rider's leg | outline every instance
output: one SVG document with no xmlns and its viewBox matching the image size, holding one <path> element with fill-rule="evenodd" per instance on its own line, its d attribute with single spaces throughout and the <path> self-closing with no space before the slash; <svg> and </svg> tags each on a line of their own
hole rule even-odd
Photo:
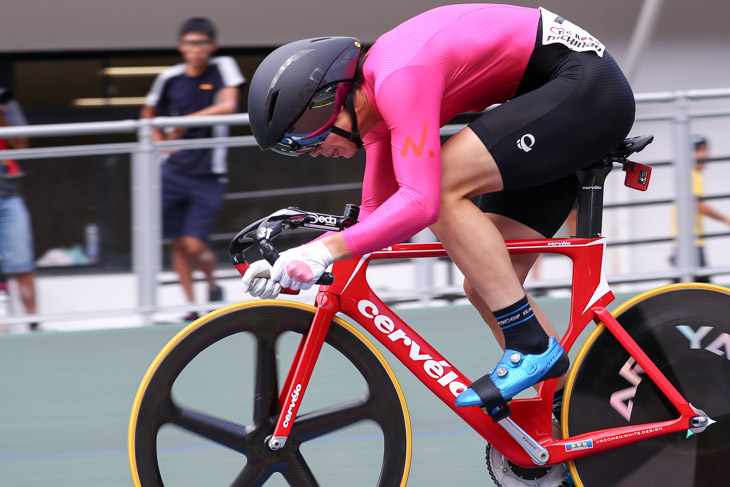
<svg viewBox="0 0 730 487">
<path fill-rule="evenodd" d="M 530 227 L 505 216 L 494 214 L 486 215 L 494 222 L 505 240 L 539 239 L 546 237 Z M 463 285 L 467 297 L 490 328 L 498 344 L 504 349 L 505 345 L 504 335 L 496 320 L 492 311 L 486 303 L 478 294 L 466 278 Z M 511 256 L 512 265 L 519 280 L 523 285 L 539 254 L 520 254 Z M 550 320 L 528 293 L 528 298 L 536 317 L 548 336 L 559 338 L 559 334 Z M 557 389 L 562 389 L 567 378 L 566 374 L 558 380 Z"/>
<path fill-rule="evenodd" d="M 510 305 L 524 296 L 524 290 L 512 266 L 510 257 L 500 231 L 470 199 L 482 193 L 499 191 L 503 188 L 500 172 L 493 158 L 481 141 L 469 128 L 465 128 L 448 140 L 442 148 L 442 189 L 439 219 L 431 228 L 444 245 L 452 259 L 470 281 L 478 294 L 494 309 L 500 309 Z"/>
<path fill-rule="evenodd" d="M 439 220 L 432 228 L 438 236 L 452 259 L 464 274 L 480 298 L 501 320 L 500 324 L 504 332 L 507 348 L 519 352 L 520 360 L 512 365 L 515 370 L 509 380 L 508 388 L 501 390 L 492 386 L 491 390 L 501 392 L 504 399 L 509 399 L 516 393 L 549 376 L 553 365 L 564 356 L 561 349 L 557 350 L 551 341 L 548 349 L 548 338 L 530 309 L 522 284 L 515 271 L 501 233 L 495 225 L 470 199 L 476 195 L 503 190 L 501 174 L 492 156 L 482 142 L 470 128 L 465 128 L 449 140 L 442 148 L 442 185 L 441 206 Z M 545 363 L 539 363 L 535 374 L 522 374 L 517 372 L 517 367 L 524 362 L 543 359 L 541 354 L 547 354 Z"/>
</svg>

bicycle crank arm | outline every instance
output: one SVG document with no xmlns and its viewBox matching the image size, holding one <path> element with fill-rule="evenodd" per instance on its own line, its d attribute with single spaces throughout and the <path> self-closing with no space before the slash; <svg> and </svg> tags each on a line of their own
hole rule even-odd
<svg viewBox="0 0 730 487">
<path fill-rule="evenodd" d="M 498 421 L 497 423 L 504 428 L 507 433 L 526 451 L 536 465 L 544 465 L 549 459 L 549 455 L 548 451 L 529 435 L 511 419 L 508 417 Z"/>
</svg>

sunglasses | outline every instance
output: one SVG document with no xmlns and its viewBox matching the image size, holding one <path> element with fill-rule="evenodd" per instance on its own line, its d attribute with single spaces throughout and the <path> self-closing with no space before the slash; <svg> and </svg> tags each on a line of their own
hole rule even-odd
<svg viewBox="0 0 730 487">
<path fill-rule="evenodd" d="M 213 45 L 213 41 L 209 40 L 184 40 L 180 42 L 182 43 L 181 44 L 186 47 L 208 47 Z"/>
<path fill-rule="evenodd" d="M 316 93 L 303 113 L 284 135 L 282 139 L 272 147 L 274 151 L 285 155 L 296 156 L 309 153 L 321 146 L 331 131 L 340 109 L 343 105 L 345 96 L 349 88 L 349 83 L 335 83 L 325 87 Z"/>
</svg>

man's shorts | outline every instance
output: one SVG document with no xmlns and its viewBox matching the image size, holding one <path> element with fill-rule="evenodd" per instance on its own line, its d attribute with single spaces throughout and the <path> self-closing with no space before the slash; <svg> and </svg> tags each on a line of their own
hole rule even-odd
<svg viewBox="0 0 730 487">
<path fill-rule="evenodd" d="M 478 203 L 483 211 L 504 215 L 527 225 L 547 237 L 555 233 L 568 215 L 577 197 L 577 183 L 575 172 L 597 161 L 618 147 L 629 132 L 634 122 L 635 102 L 630 86 L 617 64 L 607 51 L 602 58 L 591 52 L 575 52 L 561 45 L 541 46 L 539 31 L 536 44 L 515 98 L 482 115 L 469 126 L 480 138 L 496 161 L 503 179 L 505 191 L 483 195 Z"/>
<path fill-rule="evenodd" d="M 163 164 L 162 177 L 163 219 L 163 237 L 170 239 L 186 236 L 191 236 L 206 242 L 213 230 L 216 219 L 223 203 L 223 198 L 226 188 L 226 184 L 220 175 L 201 175 L 195 176 L 179 174 L 168 169 Z"/>
<path fill-rule="evenodd" d="M 0 198 L 0 267 L 3 273 L 12 275 L 34 271 L 34 261 L 33 238 L 30 217 L 26 206 L 21 196 L 14 196 L 6 198 Z"/>
</svg>

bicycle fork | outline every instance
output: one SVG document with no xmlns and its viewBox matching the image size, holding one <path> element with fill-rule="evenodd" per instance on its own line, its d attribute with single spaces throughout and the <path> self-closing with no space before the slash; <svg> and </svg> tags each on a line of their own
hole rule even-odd
<svg viewBox="0 0 730 487">
<path fill-rule="evenodd" d="M 331 323 L 335 315 L 339 310 L 339 300 L 337 296 L 325 293 L 319 293 L 317 297 L 318 307 L 311 326 L 305 338 L 303 338 L 297 351 L 282 389 L 283 394 L 279 396 L 280 414 L 272 435 L 266 438 L 266 443 L 270 450 L 279 450 L 285 445 L 294 422 L 318 357 L 323 345 Z"/>
</svg>

